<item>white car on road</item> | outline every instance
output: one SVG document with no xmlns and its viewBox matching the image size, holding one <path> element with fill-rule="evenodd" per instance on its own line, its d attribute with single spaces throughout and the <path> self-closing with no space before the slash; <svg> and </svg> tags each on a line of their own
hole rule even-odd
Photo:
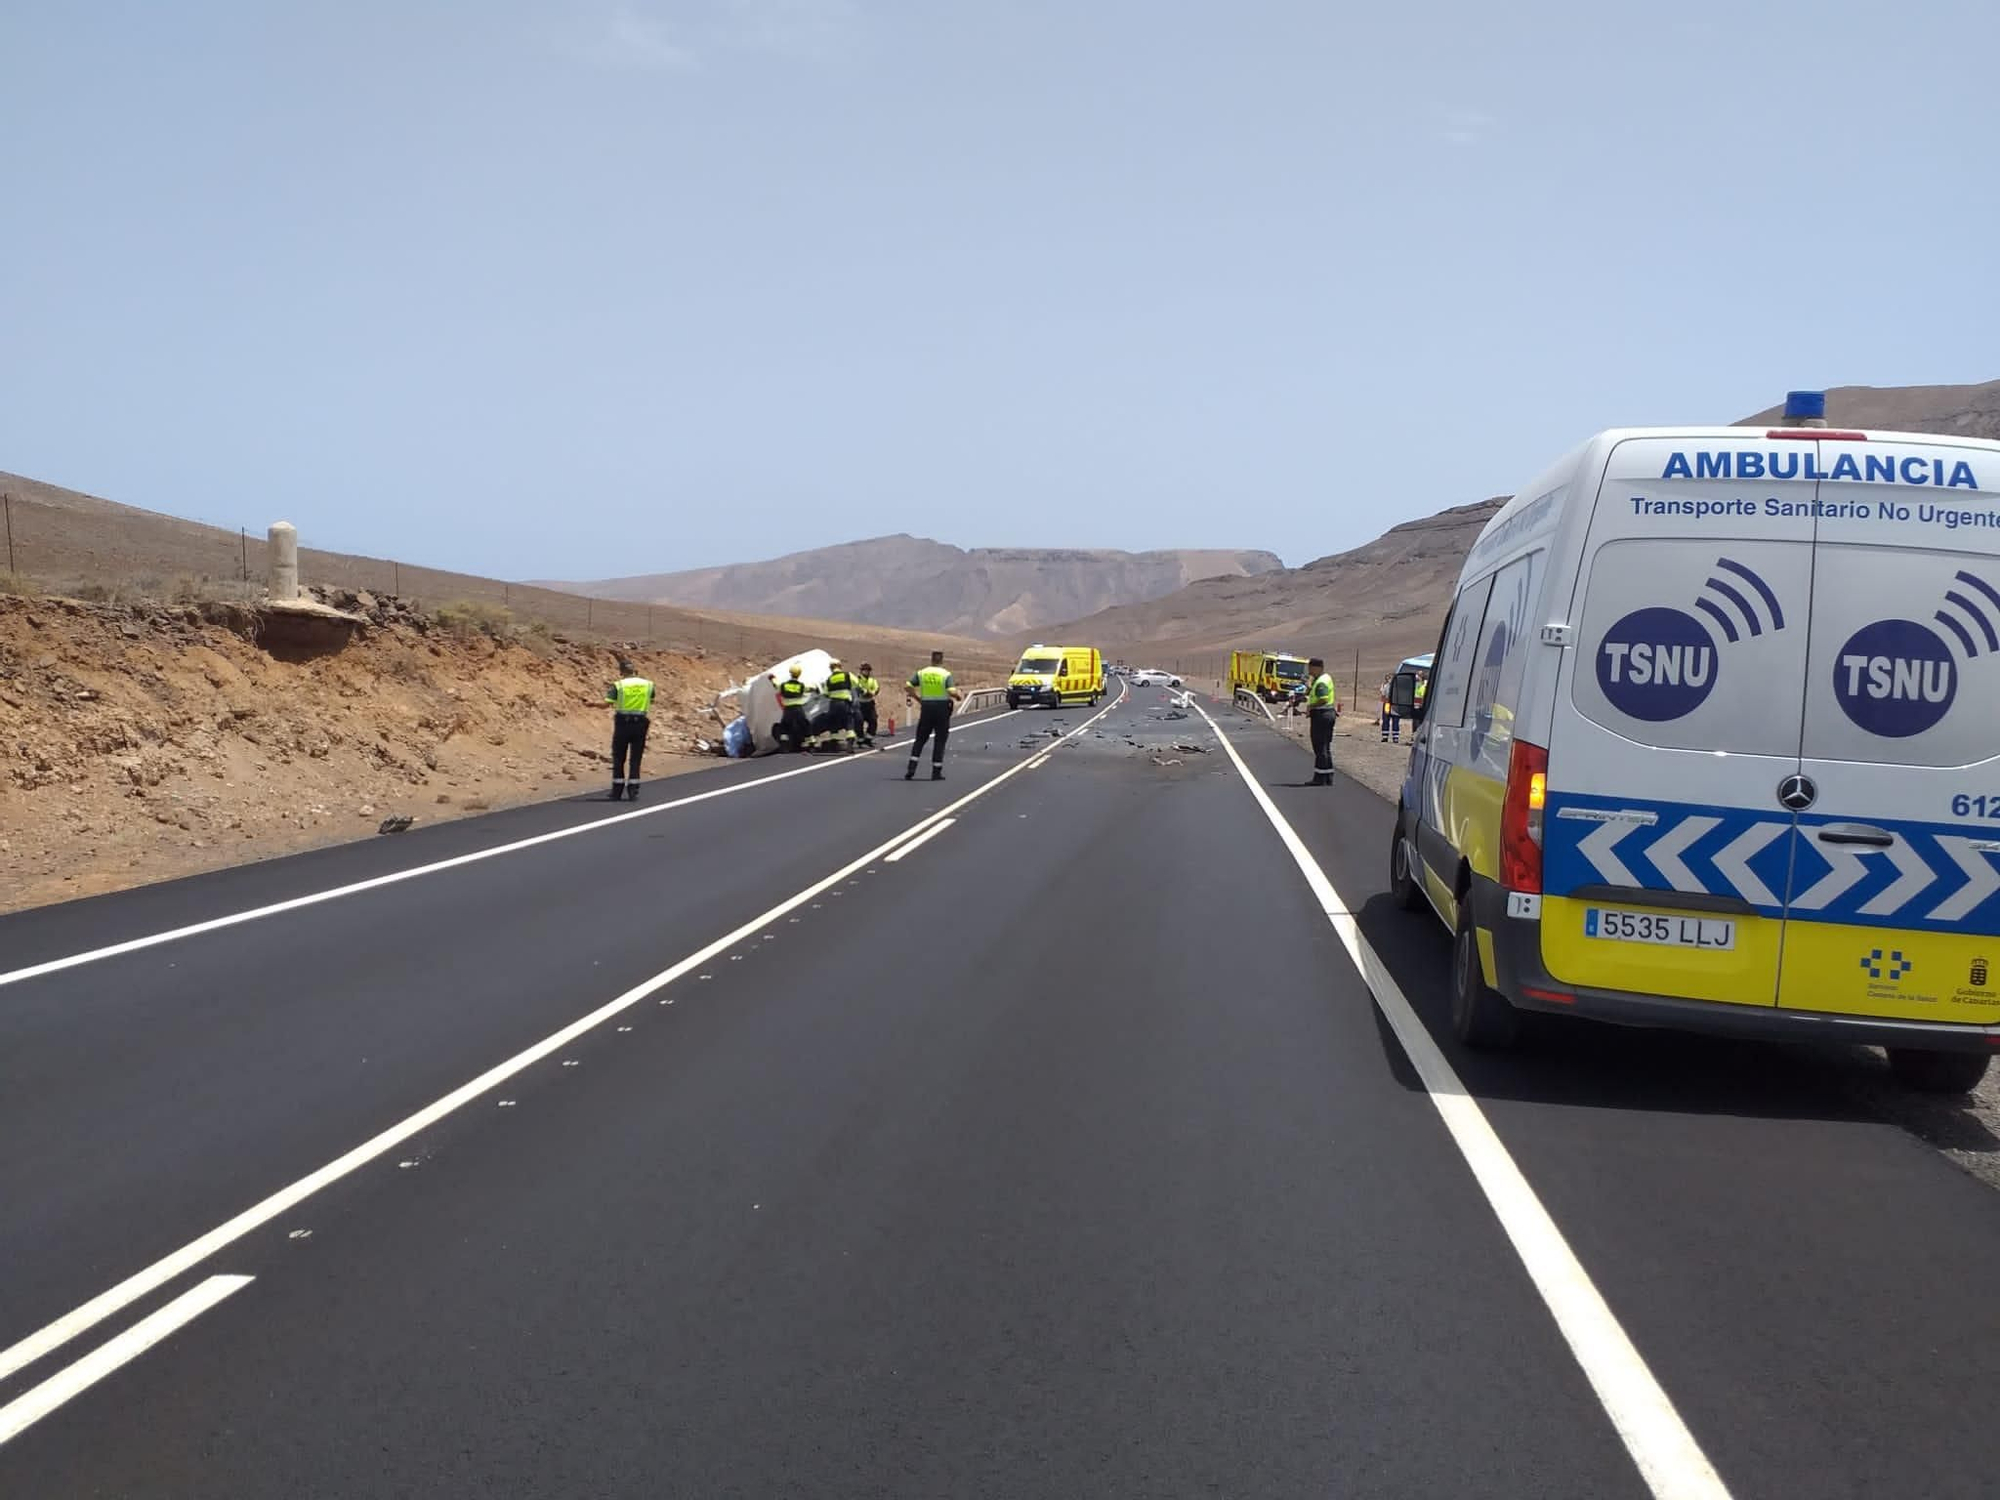
<svg viewBox="0 0 2000 1500">
<path fill-rule="evenodd" d="M 1177 675 L 1158 669 L 1140 669 L 1131 673 L 1131 680 L 1135 686 L 1160 686 L 1178 688 L 1183 686 L 1182 679 Z"/>
</svg>

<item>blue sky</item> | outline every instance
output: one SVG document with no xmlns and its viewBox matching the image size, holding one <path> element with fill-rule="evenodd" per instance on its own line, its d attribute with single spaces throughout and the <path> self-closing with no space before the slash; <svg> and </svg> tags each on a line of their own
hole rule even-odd
<svg viewBox="0 0 2000 1500">
<path fill-rule="evenodd" d="M 0 12 L 0 468 L 231 526 L 289 517 L 313 543 L 510 576 L 587 576 L 701 566 L 904 529 L 967 545 L 1259 546 L 1297 562 L 1362 541 L 1397 521 L 1508 488 L 1602 425 L 1740 417 L 1799 385 L 1973 382 L 2000 377 L 2000 198 L 1992 189 L 2000 8 L 1985 0 L 1803 5 L 1181 3 L 1176 0 L 708 0 L 109 4 L 69 0 Z"/>
</svg>

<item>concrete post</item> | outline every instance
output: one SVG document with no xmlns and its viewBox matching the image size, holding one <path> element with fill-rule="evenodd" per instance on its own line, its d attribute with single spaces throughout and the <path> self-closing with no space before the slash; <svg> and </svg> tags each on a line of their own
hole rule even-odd
<svg viewBox="0 0 2000 1500">
<path fill-rule="evenodd" d="M 272 601 L 291 602 L 299 598 L 299 585 L 296 528 L 290 523 L 281 521 L 270 526 L 268 534 L 270 553 L 268 584 Z"/>
</svg>

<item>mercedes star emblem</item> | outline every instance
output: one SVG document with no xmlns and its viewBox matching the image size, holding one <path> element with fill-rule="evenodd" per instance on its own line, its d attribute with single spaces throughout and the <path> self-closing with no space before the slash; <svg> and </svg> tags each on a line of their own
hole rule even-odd
<svg viewBox="0 0 2000 1500">
<path fill-rule="evenodd" d="M 1781 781 L 1777 789 L 1778 800 L 1786 809 L 1800 813 L 1814 804 L 1817 794 L 1816 784 L 1808 777 L 1798 773 L 1787 777 Z"/>
</svg>

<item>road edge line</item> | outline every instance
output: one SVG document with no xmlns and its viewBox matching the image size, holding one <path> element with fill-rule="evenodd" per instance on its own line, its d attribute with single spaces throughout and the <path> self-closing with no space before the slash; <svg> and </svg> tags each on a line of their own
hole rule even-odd
<svg viewBox="0 0 2000 1500">
<path fill-rule="evenodd" d="M 1205 709 L 1196 706 L 1292 858 L 1420 1078 L 1431 1101 L 1655 1500 L 1730 1500 L 1729 1491 L 1478 1104 L 1436 1044 L 1320 865 L 1251 773 L 1227 735 Z"/>
</svg>

